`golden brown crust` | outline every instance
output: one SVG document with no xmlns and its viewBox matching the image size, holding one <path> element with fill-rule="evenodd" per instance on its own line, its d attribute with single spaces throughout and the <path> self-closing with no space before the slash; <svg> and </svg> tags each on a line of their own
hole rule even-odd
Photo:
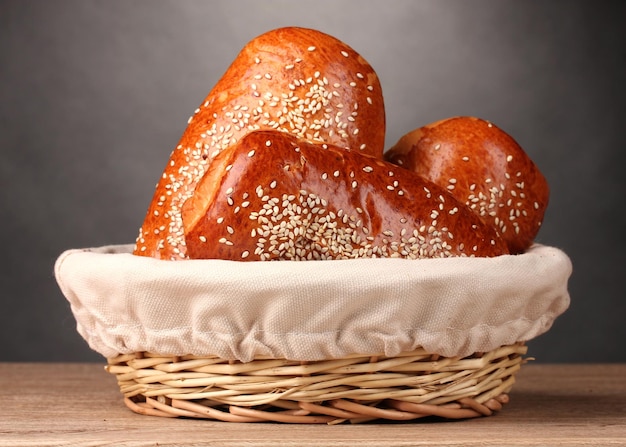
<svg viewBox="0 0 626 447">
<path fill-rule="evenodd" d="M 540 228 L 549 199 L 549 189 L 546 179 L 525 152 L 512 137 L 488 121 L 473 117 L 454 117 L 427 125 L 406 134 L 385 155 L 385 159 L 410 170 L 446 189 L 461 202 L 467 204 L 485 222 L 496 227 L 507 243 L 511 253 L 520 253 L 532 244 Z"/>
<path fill-rule="evenodd" d="M 274 129 L 283 131 L 314 142 L 327 143 L 382 158 L 385 132 L 385 115 L 381 88 L 377 75 L 369 64 L 351 48 L 335 38 L 314 30 L 290 27 L 273 30 L 254 39 L 245 46 L 190 119 L 177 148 L 173 151 L 157 187 L 137 240 L 135 254 L 166 259 L 183 259 L 186 253 L 180 213 L 181 207 L 215 156 L 251 131 L 261 129 Z"/>
<path fill-rule="evenodd" d="M 330 145 L 318 146 L 284 133 L 272 131 L 259 131 L 248 134 L 237 143 L 218 155 L 184 207 L 183 218 L 189 256 L 193 259 L 224 259 L 236 261 L 334 259 L 378 257 L 424 258 L 458 256 L 495 256 L 508 253 L 505 243 L 499 238 L 494 228 L 481 222 L 477 216 L 442 189 L 409 171 L 378 159 Z"/>
</svg>

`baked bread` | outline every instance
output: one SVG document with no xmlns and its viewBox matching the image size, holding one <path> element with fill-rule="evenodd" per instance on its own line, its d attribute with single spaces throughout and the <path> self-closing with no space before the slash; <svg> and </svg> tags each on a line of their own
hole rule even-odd
<svg viewBox="0 0 626 447">
<path fill-rule="evenodd" d="M 385 113 L 380 82 L 372 67 L 352 48 L 335 38 L 315 30 L 289 27 L 274 30 L 257 37 L 246 45 L 192 116 L 158 183 L 136 242 L 134 254 L 165 259 L 183 259 L 187 257 L 180 213 L 183 204 L 190 196 L 197 181 L 201 178 L 214 157 L 253 130 L 270 129 L 286 132 L 315 143 L 327 143 L 379 158 L 383 156 L 385 132 Z"/>
<path fill-rule="evenodd" d="M 484 222 L 497 228 L 513 254 L 523 252 L 532 244 L 540 228 L 549 199 L 549 189 L 547 181 L 535 164 L 515 140 L 500 128 L 485 120 L 473 117 L 451 117 L 414 130 L 402 137 L 385 155 L 386 160 L 410 170 L 444 188 L 461 202 L 470 207 Z"/>
<path fill-rule="evenodd" d="M 373 157 L 331 145 L 319 146 L 285 133 L 274 131 L 254 131 L 217 155 L 183 207 L 182 217 L 188 256 L 193 259 L 221 259 L 241 261 L 344 259 L 380 257 L 425 258 L 459 256 L 495 256 L 508 253 L 507 247 L 493 227 L 482 222 L 472 211 L 441 188 L 407 170 Z"/>
</svg>

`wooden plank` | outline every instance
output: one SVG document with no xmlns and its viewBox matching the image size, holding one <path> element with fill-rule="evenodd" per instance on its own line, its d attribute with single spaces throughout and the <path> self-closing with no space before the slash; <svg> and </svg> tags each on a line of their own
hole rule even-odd
<svg viewBox="0 0 626 447">
<path fill-rule="evenodd" d="M 626 445 L 626 364 L 590 365 L 554 365 L 528 364 L 523 367 L 511 394 L 511 402 L 494 416 L 463 421 L 437 422 L 419 420 L 406 423 L 374 423 L 358 425 L 292 425 L 272 423 L 232 423 L 203 420 L 174 419 L 137 415 L 125 407 L 114 379 L 98 364 L 0 363 L 0 446 L 92 446 L 96 445 L 159 446 L 175 445 L 256 446 L 278 445 L 285 446 L 403 446 L 432 445 L 457 446 L 508 445 L 512 446 L 551 445 L 579 446 L 590 445 Z"/>
</svg>

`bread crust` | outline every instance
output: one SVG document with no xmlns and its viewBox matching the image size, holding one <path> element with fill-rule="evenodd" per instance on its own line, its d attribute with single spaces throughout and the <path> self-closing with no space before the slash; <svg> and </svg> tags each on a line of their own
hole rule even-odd
<svg viewBox="0 0 626 447">
<path fill-rule="evenodd" d="M 238 261 L 345 259 L 351 258 L 398 257 L 410 259 L 461 256 L 496 256 L 508 253 L 506 246 L 492 226 L 485 224 L 465 206 L 458 202 L 443 189 L 402 168 L 375 158 L 329 145 L 319 146 L 287 134 L 273 131 L 257 131 L 247 135 L 234 145 L 219 154 L 184 206 L 183 219 L 189 257 L 195 259 L 222 259 Z"/>
<path fill-rule="evenodd" d="M 461 116 L 448 118 L 416 129 L 406 134 L 384 154 L 386 160 L 410 170 L 437 184 L 469 207 L 486 223 L 495 227 L 507 243 L 511 253 L 519 253 L 531 246 L 539 231 L 549 199 L 549 187 L 547 181 L 538 168 L 518 143 L 507 133 L 490 122 L 476 117 Z"/>
<path fill-rule="evenodd" d="M 315 30 L 295 27 L 288 27 L 270 31 L 252 40 L 245 46 L 191 117 L 177 147 L 171 154 L 148 209 L 136 243 L 134 254 L 165 259 L 186 259 L 186 248 L 180 213 L 184 202 L 189 198 L 196 184 L 219 153 L 238 141 L 249 132 L 261 129 L 274 129 L 292 134 L 315 143 L 326 143 L 381 158 L 383 154 L 385 133 L 385 112 L 380 82 L 374 70 L 362 56 L 340 40 Z"/>
</svg>

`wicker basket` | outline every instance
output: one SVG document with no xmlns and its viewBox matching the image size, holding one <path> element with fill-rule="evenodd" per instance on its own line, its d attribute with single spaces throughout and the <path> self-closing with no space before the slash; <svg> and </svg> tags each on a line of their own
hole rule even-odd
<svg viewBox="0 0 626 447">
<path fill-rule="evenodd" d="M 572 267 L 568 257 L 558 249 L 538 245 L 522 255 L 491 258 L 454 258 L 414 263 L 391 259 L 372 259 L 311 264 L 303 263 L 238 263 L 204 260 L 170 263 L 132 255 L 130 245 L 68 250 L 57 259 L 55 272 L 59 286 L 70 303 L 79 331 L 90 347 L 107 359 L 107 371 L 116 377 L 126 405 L 134 412 L 147 415 L 239 422 L 337 423 L 378 420 L 403 421 L 426 417 L 456 419 L 493 415 L 506 403 L 517 372 L 525 361 L 526 342 L 547 331 L 569 304 L 567 283 Z"/>
<path fill-rule="evenodd" d="M 463 358 L 438 357 L 420 349 L 394 357 L 376 356 L 361 356 L 314 362 L 303 362 L 265 358 L 258 358 L 250 362 L 227 361 L 216 357 L 167 357 L 141 352 L 108 359 L 107 371 L 116 377 L 126 405 L 134 412 L 153 416 L 199 418 L 236 422 L 339 423 L 348 421 L 354 423 L 376 420 L 406 421 L 429 416 L 451 419 L 460 419 L 491 415 L 509 401 L 508 394 L 515 380 L 514 376 L 525 360 L 526 346 L 520 343 Z"/>
</svg>

